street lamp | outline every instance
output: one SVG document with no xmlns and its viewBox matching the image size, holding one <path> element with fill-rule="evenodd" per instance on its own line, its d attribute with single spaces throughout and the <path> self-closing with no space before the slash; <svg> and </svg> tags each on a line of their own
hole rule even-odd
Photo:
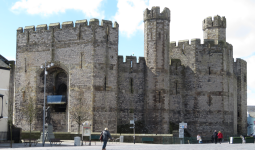
<svg viewBox="0 0 255 150">
<path fill-rule="evenodd" d="M 50 66 L 54 66 L 54 63 L 51 63 L 47 65 L 46 62 L 45 60 L 45 65 L 41 65 L 41 68 L 44 69 L 44 100 L 43 115 L 43 138 L 42 142 L 44 143 L 42 143 L 44 147 L 45 141 L 45 137 L 44 139 L 45 131 L 45 100 L 46 86 L 46 75 L 48 74 L 46 70 L 46 69 L 52 67 Z"/>
</svg>

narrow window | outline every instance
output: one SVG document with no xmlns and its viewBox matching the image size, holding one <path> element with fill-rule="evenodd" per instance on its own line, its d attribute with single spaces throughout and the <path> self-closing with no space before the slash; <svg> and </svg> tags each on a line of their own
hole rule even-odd
<svg viewBox="0 0 255 150">
<path fill-rule="evenodd" d="M 27 72 L 26 65 L 26 57 L 25 60 L 25 72 Z"/>
<path fill-rule="evenodd" d="M 176 92 L 176 96 L 177 94 L 177 81 L 175 84 L 176 88 L 175 86 Z"/>
<path fill-rule="evenodd" d="M 132 59 L 131 61 L 131 65 L 130 63 L 132 69 Z"/>
<path fill-rule="evenodd" d="M 104 89 L 106 92 L 106 75 L 105 78 Z"/>
<path fill-rule="evenodd" d="M 176 62 L 175 70 L 177 70 L 177 64 Z"/>
<path fill-rule="evenodd" d="M 159 41 L 161 38 L 161 33 L 159 31 L 158 36 L 159 34 Z"/>
<path fill-rule="evenodd" d="M 133 79 L 131 77 L 130 81 L 131 91 L 130 91 L 133 95 Z"/>
<path fill-rule="evenodd" d="M 107 25 L 107 29 L 106 33 L 107 31 L 106 35 L 107 33 L 106 39 L 108 43 L 109 33 L 109 29 Z"/>
<path fill-rule="evenodd" d="M 239 111 L 238 113 L 238 117 L 240 117 Z"/>
<path fill-rule="evenodd" d="M 161 91 L 159 91 L 159 102 L 160 104 L 160 99 Z"/>
<path fill-rule="evenodd" d="M 209 76 L 211 73 L 210 67 L 209 66 Z"/>
<path fill-rule="evenodd" d="M 82 59 L 83 53 L 81 51 L 81 56 L 80 65 L 81 70 L 82 68 Z"/>
</svg>

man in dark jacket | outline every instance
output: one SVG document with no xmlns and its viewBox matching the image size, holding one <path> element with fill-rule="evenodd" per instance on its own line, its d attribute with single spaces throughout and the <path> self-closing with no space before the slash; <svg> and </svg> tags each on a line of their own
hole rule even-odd
<svg viewBox="0 0 255 150">
<path fill-rule="evenodd" d="M 104 132 L 103 130 L 101 134 L 103 135 L 103 143 L 104 141 L 103 145 L 102 150 L 105 150 L 107 142 L 109 138 L 112 139 L 112 138 L 108 130 L 108 128 L 105 128 Z"/>
<path fill-rule="evenodd" d="M 214 137 L 215 144 L 217 144 L 218 136 L 217 137 L 218 134 L 216 130 L 215 130 L 213 135 Z"/>
</svg>

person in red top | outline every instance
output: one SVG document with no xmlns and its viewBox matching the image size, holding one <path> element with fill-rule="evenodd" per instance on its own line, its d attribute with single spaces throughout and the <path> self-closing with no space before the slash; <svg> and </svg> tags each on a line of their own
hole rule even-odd
<svg viewBox="0 0 255 150">
<path fill-rule="evenodd" d="M 220 130 L 218 133 L 218 139 L 220 144 L 221 144 L 223 136 L 223 135 Z"/>
</svg>

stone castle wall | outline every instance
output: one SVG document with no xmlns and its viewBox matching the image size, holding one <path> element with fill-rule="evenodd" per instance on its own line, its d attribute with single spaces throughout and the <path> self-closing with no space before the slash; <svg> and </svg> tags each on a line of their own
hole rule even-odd
<svg viewBox="0 0 255 150">
<path fill-rule="evenodd" d="M 35 30 L 35 26 L 29 26 L 24 29 L 20 27 L 17 31 L 17 56 L 15 98 L 16 102 L 15 109 L 15 123 L 19 126 L 25 127 L 26 123 L 20 111 L 26 93 L 36 99 L 38 112 L 37 117 L 37 122 L 34 126 L 35 130 L 42 130 L 43 83 L 44 79 L 43 77 L 44 73 L 40 66 L 51 62 L 55 64 L 53 67 L 47 69 L 48 73 L 47 77 L 48 79 L 47 84 L 46 95 L 54 95 L 58 89 L 58 84 L 66 84 L 67 107 L 65 112 L 56 112 L 52 111 L 54 126 L 55 131 L 77 131 L 77 125 L 70 115 L 68 108 L 72 107 L 73 102 L 80 98 L 87 103 L 91 110 L 87 115 L 94 120 L 93 129 L 96 131 L 102 130 L 103 126 L 109 126 L 114 131 L 116 130 L 115 123 L 116 125 L 117 80 L 116 82 L 117 74 L 118 44 L 118 24 L 114 22 L 114 27 L 112 27 L 112 22 L 103 20 L 100 25 L 98 19 L 91 19 L 88 26 L 87 20 L 77 20 L 74 27 L 72 22 L 64 22 L 61 29 L 59 23 L 51 24 L 47 28 L 47 25 L 38 25 Z M 108 122 L 103 122 L 101 118 L 111 116 Z M 64 74 L 65 81 L 61 81 L 61 77 L 57 75 Z M 58 114 L 64 117 L 53 117 Z M 56 79 L 60 79 L 59 83 L 57 83 Z M 28 92 L 26 92 L 28 88 L 32 89 Z M 78 95 L 82 91 L 83 95 Z M 106 79 L 106 85 L 104 85 Z"/>
<path fill-rule="evenodd" d="M 226 42 L 226 19 L 218 16 L 203 20 L 204 44 L 201 44 L 200 39 L 184 40 L 177 42 L 169 42 L 170 36 L 170 10 L 166 7 L 161 13 L 159 7 L 154 7 L 150 10 L 146 9 L 144 13 L 144 57 L 137 58 L 133 56 L 127 56 L 124 63 L 123 56 L 118 56 L 118 40 L 119 34 L 117 22 L 112 28 L 112 22 L 103 20 L 100 25 L 98 19 L 91 19 L 88 26 L 87 20 L 77 20 L 74 27 L 73 22 L 64 22 L 61 29 L 59 23 L 47 25 L 40 25 L 36 27 L 32 26 L 17 29 L 17 62 L 15 78 L 15 123 L 27 130 L 27 125 L 20 110 L 27 96 L 37 99 L 37 121 L 33 126 L 33 130 L 42 130 L 42 115 L 44 79 L 44 72 L 39 66 L 53 62 L 54 66 L 47 69 L 48 73 L 46 82 L 46 95 L 65 95 L 67 99 L 66 109 L 62 111 L 65 106 L 51 105 L 54 131 L 69 132 L 78 131 L 78 125 L 69 113 L 75 101 L 81 100 L 85 102 L 84 109 L 88 110 L 87 115 L 92 122 L 93 132 L 99 132 L 107 126 L 111 132 L 117 132 L 119 128 L 129 124 L 135 115 L 136 120 L 143 124 L 144 131 L 148 133 L 162 134 L 170 132 L 171 125 L 177 125 L 183 121 L 188 123 L 188 132 L 193 136 L 199 133 L 203 136 L 208 136 L 215 130 L 221 130 L 225 135 L 240 134 L 246 134 L 247 78 L 247 63 L 241 59 L 233 60 L 233 46 Z"/>
</svg>

